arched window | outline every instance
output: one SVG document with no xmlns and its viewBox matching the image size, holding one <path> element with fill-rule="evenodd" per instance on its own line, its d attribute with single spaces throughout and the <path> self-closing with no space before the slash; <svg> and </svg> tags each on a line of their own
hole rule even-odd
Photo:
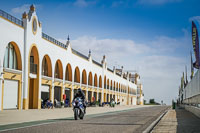
<svg viewBox="0 0 200 133">
<path fill-rule="evenodd" d="M 44 57 L 42 64 L 42 75 L 47 76 L 48 76 L 48 66 L 46 57 Z"/>
<path fill-rule="evenodd" d="M 55 70 L 55 78 L 59 78 L 60 77 L 59 73 L 60 75 L 59 71 L 59 68 L 58 63 L 56 63 Z"/>
<path fill-rule="evenodd" d="M 4 58 L 4 62 L 3 66 L 6 68 L 15 69 L 17 69 L 17 59 L 16 52 L 13 45 L 10 43 L 9 43 L 6 48 L 6 50 Z"/>
</svg>

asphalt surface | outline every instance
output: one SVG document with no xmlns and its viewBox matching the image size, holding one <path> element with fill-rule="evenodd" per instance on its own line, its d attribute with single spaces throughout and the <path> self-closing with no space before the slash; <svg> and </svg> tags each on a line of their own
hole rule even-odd
<svg viewBox="0 0 200 133">
<path fill-rule="evenodd" d="M 57 119 L 47 122 L 39 122 L 37 123 L 42 125 L 34 125 L 38 122 L 35 122 L 33 125 L 29 124 L 29 127 L 20 127 L 15 129 L 4 131 L 2 132 L 13 133 L 65 133 L 63 132 L 72 133 L 70 132 L 77 133 L 79 132 L 84 133 L 124 133 L 139 133 L 143 131 L 155 120 L 169 107 L 167 106 L 154 106 L 152 107 L 138 108 L 130 110 L 108 113 L 99 114 L 95 115 L 86 115 L 83 120 L 79 120 L 75 121 L 73 118 Z"/>
</svg>

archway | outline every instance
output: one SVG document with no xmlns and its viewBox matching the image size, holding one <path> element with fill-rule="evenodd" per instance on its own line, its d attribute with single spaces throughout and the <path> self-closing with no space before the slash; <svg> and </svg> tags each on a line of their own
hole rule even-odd
<svg viewBox="0 0 200 133">
<path fill-rule="evenodd" d="M 92 80 L 93 82 L 92 77 L 92 73 L 90 71 L 88 81 L 88 85 L 92 86 Z"/>
<path fill-rule="evenodd" d="M 100 75 L 99 80 L 99 88 L 102 88 L 102 79 Z"/>
<path fill-rule="evenodd" d="M 39 65 L 40 67 L 39 62 L 39 55 L 38 50 L 36 46 L 37 45 L 33 45 L 30 51 L 29 58 L 29 72 L 28 76 L 29 80 L 29 102 L 28 106 L 29 104 L 29 109 L 36 109 L 40 108 L 39 97 Z"/>
<path fill-rule="evenodd" d="M 54 78 L 63 79 L 63 68 L 62 64 L 60 60 L 57 60 L 55 65 Z"/>
<path fill-rule="evenodd" d="M 74 80 L 76 83 L 80 83 L 80 72 L 78 67 L 76 67 L 75 70 L 74 76 Z"/>
<path fill-rule="evenodd" d="M 22 75 L 20 74 L 12 73 L 12 70 L 11 72 L 4 70 L 4 76 L 3 74 L 4 79 L 2 89 L 2 109 L 16 109 L 16 108 L 20 109 L 21 107 L 21 90 L 22 92 L 21 85 L 21 78 L 18 78 Z M 17 70 L 22 70 L 22 66 L 21 55 L 18 45 L 14 42 L 9 42 L 6 48 L 4 56 L 3 64 L 3 68 L 7 68 Z"/>
<path fill-rule="evenodd" d="M 87 76 L 85 68 L 82 72 L 82 84 L 85 84 L 86 86 L 87 82 Z"/>
<path fill-rule="evenodd" d="M 66 69 L 65 76 L 65 80 L 70 81 L 72 81 L 72 69 L 70 64 L 67 64 Z"/>
<path fill-rule="evenodd" d="M 51 61 L 48 55 L 46 55 L 43 57 L 42 64 L 42 75 L 50 77 L 52 77 L 52 66 Z"/>
<path fill-rule="evenodd" d="M 94 86 L 97 87 L 97 74 L 95 74 L 94 79 Z"/>
<path fill-rule="evenodd" d="M 112 83 L 112 79 L 110 82 L 110 90 L 114 89 L 113 88 Z"/>
<path fill-rule="evenodd" d="M 109 85 L 109 79 L 107 79 L 107 88 L 108 90 L 110 86 Z"/>
<path fill-rule="evenodd" d="M 104 89 L 106 89 L 106 76 L 104 76 Z"/>
<path fill-rule="evenodd" d="M 5 50 L 4 58 L 3 67 L 6 68 L 14 69 L 18 70 L 22 70 L 22 64 L 21 55 L 18 45 L 14 42 L 10 42 L 6 47 L 6 52 Z"/>
</svg>

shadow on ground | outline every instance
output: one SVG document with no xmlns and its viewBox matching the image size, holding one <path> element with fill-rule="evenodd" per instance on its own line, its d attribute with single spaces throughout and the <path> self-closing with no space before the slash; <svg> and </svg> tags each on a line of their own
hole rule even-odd
<svg viewBox="0 0 200 133">
<path fill-rule="evenodd" d="M 199 118 L 190 112 L 189 112 L 182 108 L 178 108 L 180 109 L 176 109 L 177 125 L 178 123 L 177 128 L 177 133 L 200 133 L 200 118 Z"/>
</svg>

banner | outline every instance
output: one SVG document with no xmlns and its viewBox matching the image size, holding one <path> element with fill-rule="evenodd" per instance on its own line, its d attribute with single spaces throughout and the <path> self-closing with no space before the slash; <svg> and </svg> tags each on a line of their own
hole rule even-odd
<svg viewBox="0 0 200 133">
<path fill-rule="evenodd" d="M 195 68 L 199 69 L 200 62 L 199 59 L 199 46 L 198 33 L 197 28 L 194 22 L 192 20 L 192 37 L 193 49 L 195 54 L 196 60 L 194 64 L 193 64 Z"/>
<path fill-rule="evenodd" d="M 194 74 L 194 70 L 192 57 L 192 52 L 190 52 L 191 60 L 191 74 L 190 78 L 192 79 Z"/>
</svg>

